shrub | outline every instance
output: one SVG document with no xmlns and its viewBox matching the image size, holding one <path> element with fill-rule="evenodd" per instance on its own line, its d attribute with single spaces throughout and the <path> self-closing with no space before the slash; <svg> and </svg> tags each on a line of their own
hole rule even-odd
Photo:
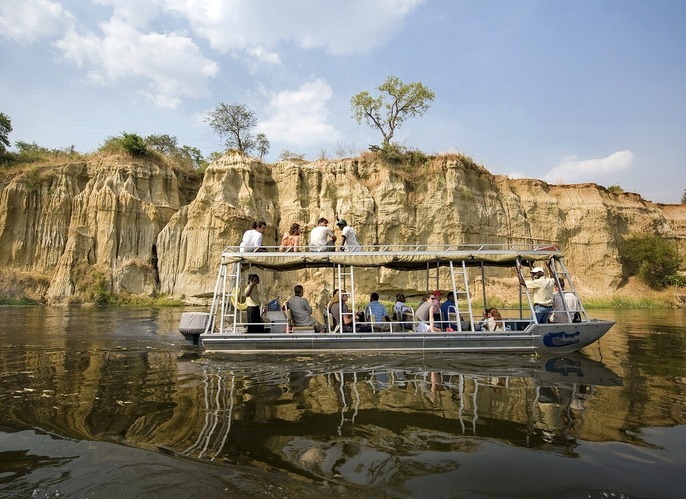
<svg viewBox="0 0 686 499">
<path fill-rule="evenodd" d="M 625 191 L 624 190 L 621 186 L 614 184 L 616 185 L 612 185 L 607 188 L 608 191 L 613 194 L 621 194 Z"/>
<path fill-rule="evenodd" d="M 305 162 L 304 154 L 299 154 L 292 152 L 288 150 L 283 150 L 279 157 L 279 161 Z"/>
<path fill-rule="evenodd" d="M 686 288 L 686 275 L 682 274 L 674 274 L 670 276 L 669 275 L 669 280 L 672 285 L 676 287 L 685 288 Z"/>
<path fill-rule="evenodd" d="M 425 166 L 428 162 L 428 158 L 425 154 L 418 150 L 412 150 L 400 145 L 392 143 L 382 145 L 378 152 L 380 160 L 388 164 L 397 166 L 401 165 L 409 167 L 416 167 Z"/>
<path fill-rule="evenodd" d="M 75 294 L 80 296 L 84 302 L 99 305 L 106 305 L 111 303 L 115 300 L 112 294 L 109 275 L 104 271 L 85 262 L 81 262 L 72 269 L 71 278 L 74 284 Z"/>
<path fill-rule="evenodd" d="M 114 152 L 124 152 L 134 157 L 139 157 L 144 156 L 147 152 L 147 148 L 145 140 L 137 134 L 123 132 L 121 136 L 117 137 L 108 137 L 100 150 Z"/>
<path fill-rule="evenodd" d="M 626 240 L 623 257 L 626 268 L 630 275 L 637 275 L 649 286 L 654 289 L 662 289 L 670 284 L 670 278 L 678 271 L 678 261 L 675 249 L 667 240 L 653 235 L 633 236 Z"/>
</svg>

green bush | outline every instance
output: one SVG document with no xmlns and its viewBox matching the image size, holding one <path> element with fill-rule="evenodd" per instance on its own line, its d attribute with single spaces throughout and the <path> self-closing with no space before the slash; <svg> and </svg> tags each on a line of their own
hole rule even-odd
<svg viewBox="0 0 686 499">
<path fill-rule="evenodd" d="M 81 262 L 74 267 L 71 272 L 71 279 L 74 285 L 75 295 L 76 300 L 80 300 L 86 303 L 92 303 L 98 305 L 107 305 L 114 302 L 114 298 L 111 291 L 110 278 L 106 272 L 99 268 L 90 265 L 86 262 Z"/>
<path fill-rule="evenodd" d="M 24 296 L 18 297 L 9 297 L 4 295 L 0 295 L 0 305 L 35 305 L 39 303 L 35 300 Z"/>
<path fill-rule="evenodd" d="M 614 184 L 616 185 L 612 185 L 607 188 L 608 191 L 613 194 L 621 194 L 625 191 L 624 190 L 621 186 Z"/>
<path fill-rule="evenodd" d="M 630 275 L 637 275 L 649 286 L 654 289 L 662 289 L 670 284 L 671 278 L 678 271 L 678 261 L 675 249 L 667 240 L 653 235 L 633 236 L 626 240 L 623 257 L 626 268 Z"/>
<path fill-rule="evenodd" d="M 428 163 L 429 159 L 425 154 L 418 150 L 412 150 L 400 145 L 392 143 L 383 144 L 383 145 L 378 151 L 379 157 L 382 161 L 388 164 L 397 166 L 400 165 L 411 167 L 417 167 L 424 166 Z"/>
<path fill-rule="evenodd" d="M 668 277 L 671 284 L 677 287 L 679 287 L 686 288 L 686 275 L 680 274 L 674 274 Z"/>
<path fill-rule="evenodd" d="M 74 145 L 60 149 L 43 147 L 34 142 L 29 143 L 21 141 L 16 141 L 15 145 L 17 152 L 8 151 L 2 159 L 4 164 L 8 166 L 20 164 L 45 163 L 53 163 L 56 161 L 73 161 L 75 157 L 80 157 L 80 155 L 75 149 Z"/>
<path fill-rule="evenodd" d="M 100 150 L 115 152 L 124 152 L 133 157 L 138 157 L 145 156 L 147 152 L 147 148 L 146 141 L 140 136 L 134 133 L 129 133 L 123 132 L 121 136 L 117 137 L 108 137 Z"/>
</svg>

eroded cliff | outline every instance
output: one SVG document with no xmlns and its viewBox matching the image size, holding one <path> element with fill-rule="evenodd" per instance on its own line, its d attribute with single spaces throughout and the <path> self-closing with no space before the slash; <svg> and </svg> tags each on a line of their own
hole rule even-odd
<svg viewBox="0 0 686 499">
<path fill-rule="evenodd" d="M 620 259 L 624 238 L 635 233 L 653 233 L 673 238 L 683 256 L 686 245 L 686 206 L 652 204 L 635 194 L 614 194 L 595 184 L 559 186 L 536 180 L 494 176 L 485 169 L 460 156 L 440 156 L 425 168 L 390 167 L 375 160 L 374 154 L 355 159 L 306 163 L 290 161 L 269 165 L 235 154 L 227 154 L 208 167 L 197 193 L 177 171 L 160 161 L 132 160 L 114 155 L 52 168 L 39 175 L 6 177 L 0 185 L 0 263 L 4 273 L 25 273 L 38 276 L 37 282 L 49 282 L 49 287 L 35 292 L 51 303 L 94 300 L 93 291 L 150 295 L 158 292 L 196 302 L 204 300 L 213 289 L 220 252 L 229 244 L 237 244 L 252 220 L 265 219 L 269 225 L 264 244 L 278 244 L 281 235 L 295 221 L 312 228 L 321 215 L 333 219 L 334 212 L 349 220 L 363 243 L 461 243 L 555 241 L 564 249 L 568 266 L 577 277 L 580 289 L 600 295 L 610 295 L 627 280 Z M 420 291 L 420 284 L 385 269 L 363 275 L 359 285 L 391 294 L 400 289 Z M 306 271 L 280 280 L 267 276 L 265 286 L 272 294 L 284 294 L 297 280 L 306 282 L 309 294 L 330 285 L 330 276 L 324 272 Z"/>
</svg>

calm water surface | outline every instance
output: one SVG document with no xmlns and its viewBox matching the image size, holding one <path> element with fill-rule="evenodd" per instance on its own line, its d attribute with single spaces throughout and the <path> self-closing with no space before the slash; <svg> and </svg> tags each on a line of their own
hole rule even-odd
<svg viewBox="0 0 686 499">
<path fill-rule="evenodd" d="M 0 319 L 0 497 L 319 497 L 323 495 L 344 497 L 683 497 L 686 481 L 686 310 L 594 311 L 593 316 L 619 322 L 600 342 L 577 355 L 541 358 L 516 355 L 415 355 L 295 357 L 235 357 L 204 355 L 185 343 L 177 328 L 182 310 L 105 310 L 78 308 L 2 307 Z"/>
</svg>

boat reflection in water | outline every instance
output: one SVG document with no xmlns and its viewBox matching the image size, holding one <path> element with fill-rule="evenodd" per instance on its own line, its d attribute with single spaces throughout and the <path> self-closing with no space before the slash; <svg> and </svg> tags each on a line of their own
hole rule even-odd
<svg viewBox="0 0 686 499">
<path fill-rule="evenodd" d="M 193 438 L 184 449 L 174 448 L 176 452 L 190 457 L 274 466 L 311 477 L 334 478 L 356 484 L 377 485 L 399 484 L 418 476 L 429 476 L 459 467 L 462 453 L 475 453 L 484 439 L 574 457 L 578 440 L 601 438 L 582 424 L 585 407 L 593 398 L 597 386 L 621 386 L 621 379 L 605 365 L 577 353 L 560 357 L 538 358 L 507 355 L 459 356 L 422 359 L 401 356 L 334 358 L 272 357 L 232 360 L 204 356 L 192 362 L 193 368 L 203 365 L 204 381 L 197 389 L 199 411 L 194 419 Z"/>
</svg>

